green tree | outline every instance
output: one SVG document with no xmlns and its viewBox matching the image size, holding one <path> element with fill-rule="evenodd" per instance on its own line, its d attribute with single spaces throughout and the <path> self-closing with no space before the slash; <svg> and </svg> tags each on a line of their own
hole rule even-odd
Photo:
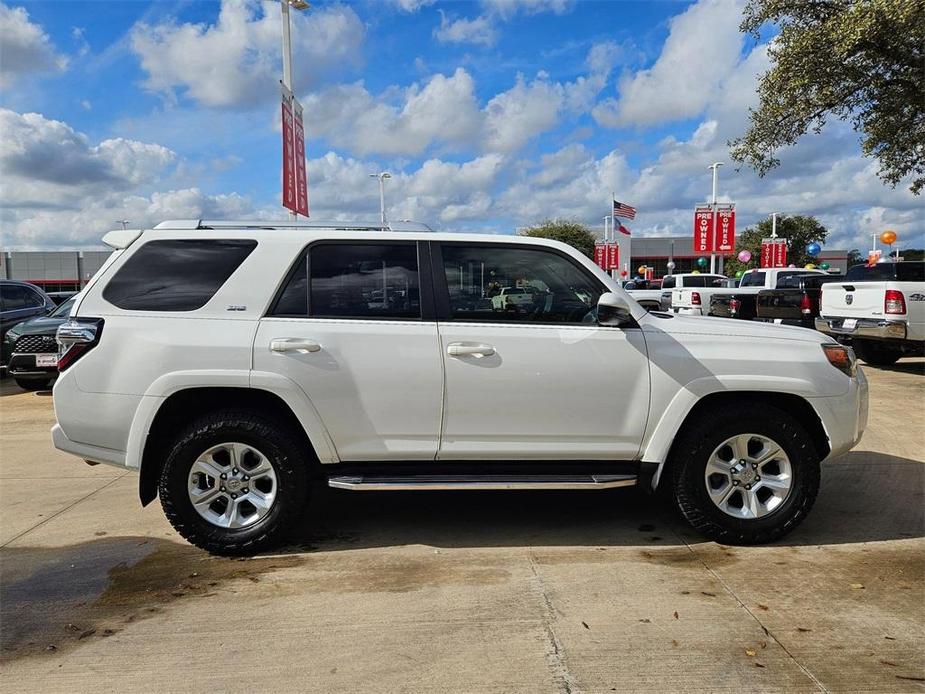
<svg viewBox="0 0 925 694">
<path fill-rule="evenodd" d="M 759 107 L 750 113 L 751 125 L 743 136 L 730 142 L 732 158 L 754 167 L 761 176 L 780 163 L 774 153 L 795 142 L 810 130 L 819 134 L 829 117 L 849 121 L 861 135 L 863 153 L 879 160 L 881 178 L 894 187 L 906 176 L 911 175 L 911 190 L 918 195 L 925 181 L 925 1 L 913 0 L 749 0 L 740 29 L 757 37 L 768 22 L 779 26 L 779 34 L 767 47 L 772 67 L 759 79 Z"/>
<path fill-rule="evenodd" d="M 777 236 L 788 240 L 788 262 L 800 267 L 816 261 L 805 252 L 806 246 L 813 242 L 824 244 L 829 232 L 815 217 L 796 215 L 791 217 L 779 216 L 777 223 Z M 772 223 L 769 218 L 747 229 L 737 238 L 736 257 L 741 250 L 748 250 L 753 254 L 750 262 L 746 264 L 739 262 L 737 258 L 725 261 L 725 274 L 733 277 L 736 271 L 760 267 L 760 248 L 762 239 L 771 237 Z"/>
<path fill-rule="evenodd" d="M 571 245 L 590 258 L 594 258 L 594 247 L 596 238 L 591 230 L 579 222 L 567 220 L 557 219 L 553 220 L 546 220 L 534 226 L 527 228 L 520 233 L 525 236 L 544 238 L 555 240 Z"/>
</svg>

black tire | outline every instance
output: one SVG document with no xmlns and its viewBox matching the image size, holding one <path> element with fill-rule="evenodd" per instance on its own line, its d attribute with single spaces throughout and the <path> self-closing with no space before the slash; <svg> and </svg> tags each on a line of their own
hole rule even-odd
<svg viewBox="0 0 925 694">
<path fill-rule="evenodd" d="M 680 513 L 698 532 L 721 544 L 742 545 L 768 543 L 785 536 L 801 523 L 814 504 L 820 485 L 820 456 L 808 433 L 795 417 L 775 407 L 756 404 L 721 408 L 703 414 L 685 430 L 673 446 L 670 461 L 673 499 Z M 790 493 L 782 504 L 767 515 L 754 519 L 740 519 L 729 515 L 715 505 L 709 496 L 705 481 L 706 465 L 713 452 L 731 436 L 750 433 L 768 437 L 780 445 L 789 459 L 793 478 Z"/>
<path fill-rule="evenodd" d="M 19 378 L 13 377 L 17 385 L 24 390 L 31 391 L 47 390 L 52 380 L 53 379 L 31 379 Z"/>
<path fill-rule="evenodd" d="M 287 427 L 283 427 L 256 412 L 247 410 L 226 410 L 211 413 L 201 417 L 177 437 L 164 464 L 159 481 L 159 497 L 166 517 L 177 532 L 192 544 L 211 553 L 226 556 L 252 555 L 278 543 L 290 529 L 296 526 L 307 502 L 310 457 L 302 439 Z M 226 442 L 239 442 L 257 448 L 272 463 L 277 479 L 276 495 L 268 514 L 251 525 L 237 529 L 224 528 L 211 523 L 198 514 L 189 498 L 188 481 L 193 464 L 200 455 L 211 447 Z"/>
<path fill-rule="evenodd" d="M 869 365 L 878 366 L 888 366 L 893 364 L 904 355 L 901 347 L 870 340 L 859 340 L 855 339 L 853 342 L 853 347 L 858 357 Z"/>
</svg>

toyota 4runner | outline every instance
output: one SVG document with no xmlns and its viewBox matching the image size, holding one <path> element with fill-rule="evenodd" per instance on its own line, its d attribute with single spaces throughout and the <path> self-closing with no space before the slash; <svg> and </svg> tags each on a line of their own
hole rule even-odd
<svg viewBox="0 0 925 694">
<path fill-rule="evenodd" d="M 867 385 L 851 350 L 818 333 L 785 326 L 648 313 L 590 260 L 564 243 L 522 237 L 436 233 L 409 223 L 384 228 L 360 225 L 191 221 L 164 223 L 151 230 L 116 230 L 103 239 L 116 250 L 78 298 L 69 321 L 58 329 L 60 375 L 54 389 L 54 446 L 87 460 L 137 470 L 142 505 L 158 497 L 175 530 L 195 545 L 220 554 L 248 554 L 278 543 L 307 505 L 311 478 L 343 490 L 598 489 L 633 486 L 664 491 L 695 529 L 724 543 L 762 543 L 781 537 L 803 520 L 818 494 L 821 461 L 844 454 L 860 439 L 867 420 Z M 485 293 L 497 285 L 527 288 L 530 298 L 498 313 Z"/>
</svg>

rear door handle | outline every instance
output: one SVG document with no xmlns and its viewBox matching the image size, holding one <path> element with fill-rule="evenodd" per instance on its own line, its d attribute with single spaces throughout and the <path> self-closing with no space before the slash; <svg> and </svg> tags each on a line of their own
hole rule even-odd
<svg viewBox="0 0 925 694">
<path fill-rule="evenodd" d="M 447 345 L 447 355 L 455 357 L 472 356 L 479 358 L 495 354 L 495 347 L 485 344 L 454 342 Z"/>
<path fill-rule="evenodd" d="M 300 338 L 275 338 L 270 343 L 270 350 L 279 353 L 295 352 L 304 353 L 317 352 L 321 350 L 321 345 L 317 342 L 312 340 Z"/>
</svg>

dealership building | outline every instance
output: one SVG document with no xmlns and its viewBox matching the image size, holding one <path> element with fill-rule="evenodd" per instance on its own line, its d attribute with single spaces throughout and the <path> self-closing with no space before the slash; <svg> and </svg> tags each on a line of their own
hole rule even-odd
<svg viewBox="0 0 925 694">
<path fill-rule="evenodd" d="M 109 255 L 110 250 L 86 250 L 82 251 L 7 251 L 0 253 L 0 278 L 29 281 L 47 291 L 66 291 L 79 289 L 102 265 Z M 633 275 L 641 264 L 655 269 L 654 276 L 661 277 L 668 273 L 667 262 L 674 261 L 674 273 L 689 272 L 697 268 L 696 260 L 704 254 L 694 253 L 692 236 L 655 238 L 633 237 L 630 268 Z M 847 251 L 833 250 L 823 250 L 818 259 L 828 263 L 833 271 L 837 270 L 844 272 L 847 268 Z"/>
</svg>

